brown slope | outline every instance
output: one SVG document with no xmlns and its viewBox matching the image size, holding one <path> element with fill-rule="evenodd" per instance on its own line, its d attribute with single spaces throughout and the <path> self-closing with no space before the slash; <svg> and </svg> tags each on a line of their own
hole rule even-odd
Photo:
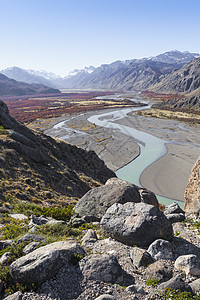
<svg viewBox="0 0 200 300">
<path fill-rule="evenodd" d="M 6 196 L 16 197 L 20 199 L 31 201 L 50 201 L 54 202 L 59 200 L 64 201 L 71 197 L 80 197 L 88 191 L 92 187 L 104 183 L 109 178 L 116 175 L 105 166 L 104 162 L 92 151 L 88 152 L 64 142 L 56 140 L 43 134 L 34 132 L 18 122 L 10 116 L 6 105 L 0 100 L 0 194 L 5 197 Z"/>
</svg>

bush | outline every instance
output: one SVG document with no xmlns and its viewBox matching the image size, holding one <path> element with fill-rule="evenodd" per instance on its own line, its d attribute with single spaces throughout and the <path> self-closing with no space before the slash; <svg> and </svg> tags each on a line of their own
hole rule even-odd
<svg viewBox="0 0 200 300">
<path fill-rule="evenodd" d="M 200 297 L 196 295 L 193 295 L 189 292 L 182 292 L 179 290 L 175 290 L 166 288 L 164 292 L 159 292 L 159 293 L 162 298 L 162 299 L 179 300 L 200 300 Z"/>
</svg>

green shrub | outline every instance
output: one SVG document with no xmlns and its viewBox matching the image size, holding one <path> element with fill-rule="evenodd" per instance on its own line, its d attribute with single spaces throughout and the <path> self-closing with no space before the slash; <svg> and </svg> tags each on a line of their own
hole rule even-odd
<svg viewBox="0 0 200 300">
<path fill-rule="evenodd" d="M 145 281 L 145 284 L 148 286 L 152 286 L 156 287 L 158 283 L 158 279 L 147 279 L 149 280 Z"/>
<path fill-rule="evenodd" d="M 74 213 L 74 205 L 70 204 L 66 207 L 61 206 L 59 207 L 53 207 L 55 206 L 48 207 L 44 207 L 33 203 L 25 202 L 16 202 L 14 206 L 14 211 L 18 213 L 22 213 L 28 216 L 32 215 L 32 214 L 38 217 L 42 215 L 49 217 L 56 218 L 54 219 L 68 221 Z"/>
<path fill-rule="evenodd" d="M 13 239 L 27 232 L 28 231 L 28 227 L 26 223 L 25 225 L 25 222 L 21 220 L 17 220 L 13 218 L 7 217 L 3 217 L 1 221 L 4 225 L 1 229 L 1 235 L 2 235 L 1 239 Z"/>
<path fill-rule="evenodd" d="M 162 292 L 159 292 L 160 296 L 165 300 L 165 299 L 176 300 L 191 300 L 195 299 L 196 300 L 200 300 L 200 297 L 196 295 L 193 295 L 189 292 L 181 292 L 180 290 L 176 290 L 170 289 L 166 288 L 168 289 L 164 289 L 166 290 Z"/>
</svg>

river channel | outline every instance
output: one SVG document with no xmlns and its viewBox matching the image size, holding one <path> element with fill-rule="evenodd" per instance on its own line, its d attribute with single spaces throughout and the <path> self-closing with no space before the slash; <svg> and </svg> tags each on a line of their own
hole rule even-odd
<svg viewBox="0 0 200 300">
<path fill-rule="evenodd" d="M 88 118 L 88 121 L 96 125 L 103 127 L 109 128 L 114 130 L 118 130 L 122 133 L 129 136 L 134 138 L 140 148 L 140 155 L 131 162 L 125 166 L 116 171 L 117 177 L 130 182 L 137 185 L 141 186 L 140 177 L 144 170 L 149 166 L 167 154 L 167 149 L 166 144 L 171 142 L 160 139 L 152 135 L 133 128 L 116 123 L 117 121 L 126 117 L 128 113 L 133 113 L 136 111 L 146 109 L 150 109 L 153 103 L 149 103 L 142 101 L 139 102 L 148 104 L 148 106 L 144 106 L 119 110 L 92 116 Z M 183 208 L 184 202 L 172 199 L 157 195 L 159 202 L 166 205 L 171 203 L 175 201 Z M 109 98 L 114 98 L 113 95 Z"/>
</svg>

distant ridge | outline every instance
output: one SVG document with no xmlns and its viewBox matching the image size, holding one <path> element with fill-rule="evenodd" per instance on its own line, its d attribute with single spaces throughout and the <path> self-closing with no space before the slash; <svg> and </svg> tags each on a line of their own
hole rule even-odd
<svg viewBox="0 0 200 300">
<path fill-rule="evenodd" d="M 6 76 L 2 74 L 0 74 L 0 96 L 20 96 L 25 95 L 44 94 L 52 94 L 59 93 L 61 92 L 57 89 L 52 88 L 41 84 L 30 84 L 22 82 L 19 82 Z"/>
</svg>

